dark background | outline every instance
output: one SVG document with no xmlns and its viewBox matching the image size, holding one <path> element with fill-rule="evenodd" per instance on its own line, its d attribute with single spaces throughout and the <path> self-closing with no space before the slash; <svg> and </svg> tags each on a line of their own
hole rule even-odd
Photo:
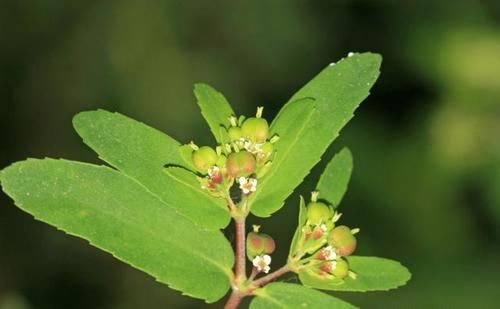
<svg viewBox="0 0 500 309">
<path fill-rule="evenodd" d="M 349 191 L 341 206 L 346 224 L 361 227 L 358 254 L 384 256 L 402 261 L 414 274 L 408 286 L 386 293 L 335 293 L 339 296 L 365 308 L 498 308 L 500 299 L 500 49 L 500 1 L 245 1 L 96 1 L 0 0 L 0 168 L 27 157 L 61 157 L 92 162 L 99 162 L 71 128 L 71 118 L 77 111 L 100 108 L 121 112 L 161 130 L 185 143 L 194 137 L 199 144 L 212 143 L 212 138 L 197 108 L 192 92 L 193 82 L 205 81 L 224 93 L 239 114 L 253 114 L 257 105 L 265 105 L 265 117 L 272 118 L 291 94 L 328 64 L 353 51 L 374 51 L 384 55 L 381 78 L 327 155 L 326 159 L 342 146 L 349 146 L 354 154 L 355 170 Z M 82 241 L 66 235 L 18 210 L 4 194 L 0 194 L 0 309 L 119 308 L 201 308 L 204 302 L 187 298 Z M 296 195 L 272 219 L 253 219 L 278 240 L 278 252 L 273 260 L 274 267 L 284 260 L 298 214 Z M 307 194 L 321 169 L 317 170 L 297 192 Z M 206 307 L 221 308 L 221 303 Z"/>
</svg>

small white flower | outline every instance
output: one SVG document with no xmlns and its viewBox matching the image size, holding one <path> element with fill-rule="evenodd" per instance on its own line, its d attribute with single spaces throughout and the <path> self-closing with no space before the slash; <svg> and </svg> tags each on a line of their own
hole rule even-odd
<svg viewBox="0 0 500 309">
<path fill-rule="evenodd" d="M 327 260 L 335 260 L 337 259 L 337 255 L 333 247 L 332 246 L 328 246 L 323 249 L 323 253 Z"/>
<path fill-rule="evenodd" d="M 208 174 L 211 178 L 212 177 L 215 175 L 219 174 L 220 170 L 220 168 L 216 166 L 214 166 L 208 169 Z"/>
<path fill-rule="evenodd" d="M 260 272 L 268 273 L 270 270 L 271 257 L 268 255 L 259 255 L 261 256 L 256 256 L 252 261 L 253 264 L 257 269 Z"/>
<path fill-rule="evenodd" d="M 243 146 L 247 151 L 252 153 L 253 154 L 258 154 L 262 153 L 262 148 L 263 144 L 259 143 L 254 143 L 249 140 L 245 140 L 245 141 L 243 144 Z"/>
<path fill-rule="evenodd" d="M 320 228 L 323 232 L 327 232 L 327 230 L 328 230 L 326 225 L 324 224 L 322 224 L 319 226 Z"/>
<path fill-rule="evenodd" d="M 244 194 L 249 194 L 256 191 L 257 183 L 257 179 L 253 178 L 249 178 L 241 177 L 238 180 L 239 184 L 240 184 L 239 188 L 241 189 Z"/>
</svg>

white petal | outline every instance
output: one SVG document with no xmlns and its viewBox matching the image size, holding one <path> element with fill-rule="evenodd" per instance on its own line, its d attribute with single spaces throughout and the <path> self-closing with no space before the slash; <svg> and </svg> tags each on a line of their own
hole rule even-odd
<svg viewBox="0 0 500 309">
<path fill-rule="evenodd" d="M 238 177 L 238 181 L 240 184 L 240 188 L 247 183 L 247 179 L 244 177 L 240 177 L 239 179 Z"/>
<path fill-rule="evenodd" d="M 261 259 L 261 257 L 260 256 L 256 256 L 252 261 L 253 265 L 258 268 L 259 268 L 259 263 Z"/>
<path fill-rule="evenodd" d="M 263 255 L 262 258 L 265 264 L 269 265 L 271 262 L 271 257 L 268 255 Z"/>
</svg>

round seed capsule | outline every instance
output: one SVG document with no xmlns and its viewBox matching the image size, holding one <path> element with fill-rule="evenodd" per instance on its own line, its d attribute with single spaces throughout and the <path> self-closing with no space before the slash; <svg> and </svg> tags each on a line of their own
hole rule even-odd
<svg viewBox="0 0 500 309">
<path fill-rule="evenodd" d="M 269 128 L 268 124 L 266 120 L 262 118 L 249 118 L 242 124 L 241 128 L 243 136 L 244 136 L 257 143 L 261 143 L 265 142 L 268 136 L 269 132 Z"/>
<path fill-rule="evenodd" d="M 307 212 L 308 218 L 310 223 L 316 225 L 320 224 L 323 222 L 327 222 L 332 216 L 332 211 L 330 207 L 325 204 L 321 202 L 310 202 L 307 208 Z"/>
<path fill-rule="evenodd" d="M 244 151 L 239 151 L 241 152 L 231 153 L 228 157 L 226 163 L 227 170 L 228 174 L 232 177 L 239 177 L 243 176 L 245 177 L 253 173 L 255 170 L 256 161 L 254 156 L 250 152 Z"/>
<path fill-rule="evenodd" d="M 357 241 L 354 235 L 352 234 L 350 229 L 346 226 L 342 225 L 335 228 L 330 232 L 328 239 L 329 244 L 336 248 L 340 256 L 347 256 L 353 253 L 356 249 Z"/>
<path fill-rule="evenodd" d="M 344 260 L 342 259 L 338 259 L 336 262 L 336 266 L 331 272 L 334 276 L 340 279 L 342 279 L 348 276 L 349 271 L 349 267 L 348 263 Z"/>
<path fill-rule="evenodd" d="M 208 169 L 214 165 L 216 165 L 215 164 L 217 160 L 217 155 L 214 149 L 211 148 L 207 146 L 202 146 L 204 147 L 201 147 L 197 150 L 192 152 L 192 160 L 195 167 L 201 172 L 206 173 Z"/>
</svg>

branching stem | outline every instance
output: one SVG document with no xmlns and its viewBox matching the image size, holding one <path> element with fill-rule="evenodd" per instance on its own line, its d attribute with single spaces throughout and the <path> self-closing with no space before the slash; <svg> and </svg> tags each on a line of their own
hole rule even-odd
<svg viewBox="0 0 500 309">
<path fill-rule="evenodd" d="M 288 264 L 286 264 L 277 270 L 267 275 L 252 282 L 251 285 L 255 288 L 253 289 L 263 286 L 268 283 L 275 280 L 281 276 L 291 271 L 291 269 Z"/>
</svg>

